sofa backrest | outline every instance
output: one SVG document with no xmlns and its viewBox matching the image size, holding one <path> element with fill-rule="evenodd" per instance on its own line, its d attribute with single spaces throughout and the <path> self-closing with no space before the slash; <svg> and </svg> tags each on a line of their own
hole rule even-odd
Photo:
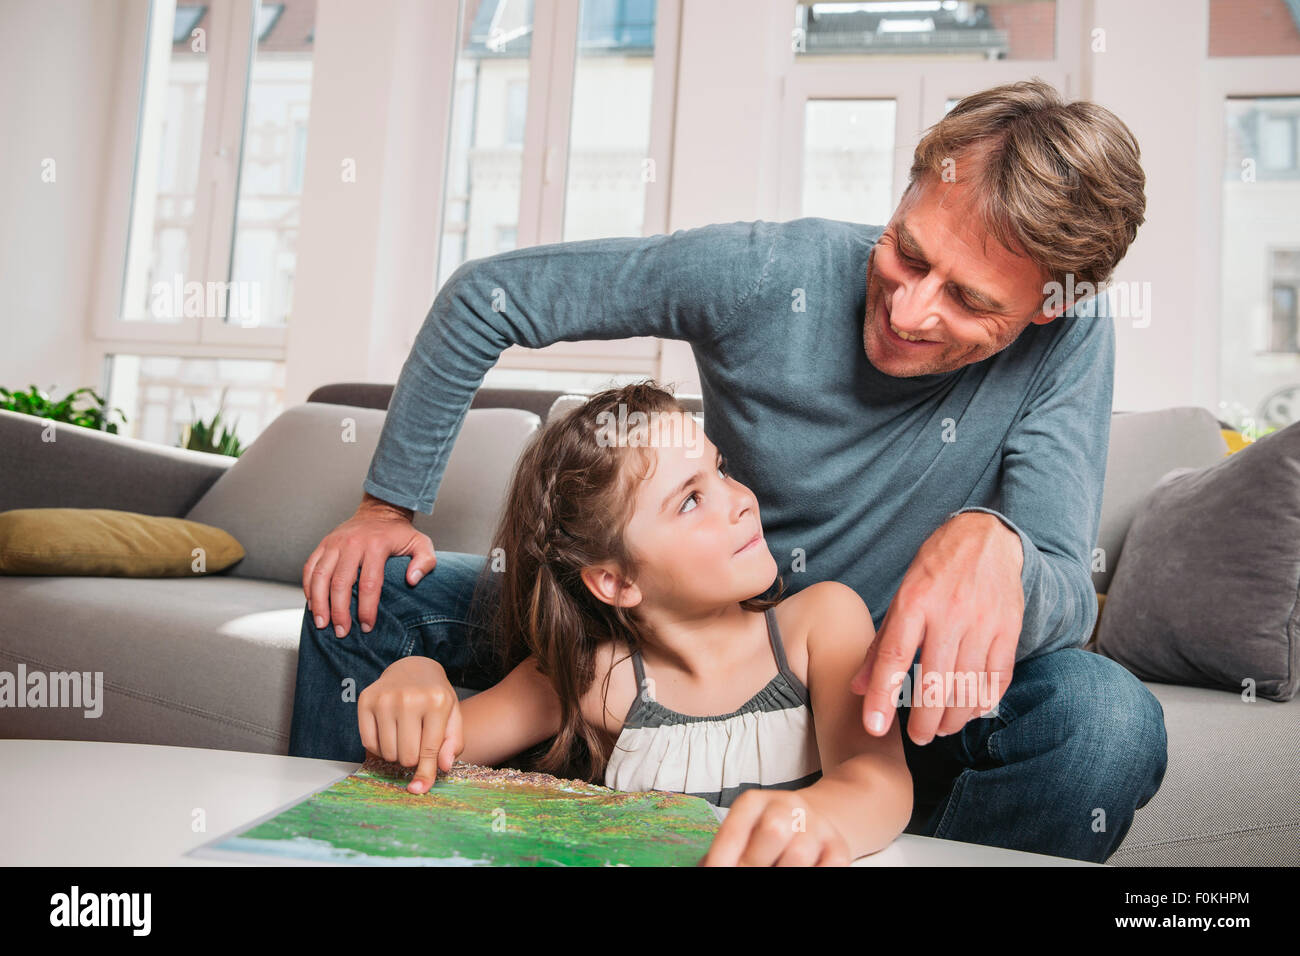
<svg viewBox="0 0 1300 956">
<path fill-rule="evenodd" d="M 1130 526 L 1143 503 L 1162 476 L 1179 467 L 1203 468 L 1221 461 L 1229 450 L 1219 422 L 1207 409 L 1199 407 L 1175 407 L 1155 411 L 1114 413 L 1112 419 L 1098 543 L 1100 562 L 1094 562 L 1093 582 L 1097 593 L 1106 593 Z"/>
<path fill-rule="evenodd" d="M 230 456 L 172 447 L 64 422 L 55 422 L 31 415 L 0 409 L 0 510 L 49 507 L 110 509 L 167 517 L 182 517 L 235 462 Z"/>
<path fill-rule="evenodd" d="M 312 401 L 283 411 L 189 512 L 186 518 L 222 528 L 242 543 L 248 555 L 229 570 L 230 575 L 300 584 L 305 560 L 328 533 L 353 514 L 364 493 L 362 487 L 386 417 L 382 410 Z M 520 409 L 472 409 L 467 413 L 444 472 L 433 515 L 415 514 L 415 527 L 429 535 L 436 550 L 486 554 L 519 454 L 541 424 L 537 415 Z"/>
<path fill-rule="evenodd" d="M 324 536 L 355 511 L 386 413 L 377 409 L 312 402 L 285 411 L 185 516 L 220 527 L 235 535 L 249 555 L 230 570 L 231 575 L 300 583 L 303 563 Z M 1163 475 L 1176 468 L 1211 466 L 1228 451 L 1216 418 L 1205 408 L 1179 407 L 1148 412 L 1116 412 L 1112 419 L 1094 585 L 1101 594 L 1107 590 L 1130 524 L 1146 496 Z M 415 514 L 415 527 L 432 537 L 436 549 L 486 554 L 518 456 L 542 422 L 537 415 L 521 409 L 475 408 L 469 410 L 452 452 L 432 515 Z M 564 393 L 551 404 L 547 419 L 580 404 L 587 396 Z M 343 438 L 348 421 L 354 422 L 354 441 Z"/>
</svg>

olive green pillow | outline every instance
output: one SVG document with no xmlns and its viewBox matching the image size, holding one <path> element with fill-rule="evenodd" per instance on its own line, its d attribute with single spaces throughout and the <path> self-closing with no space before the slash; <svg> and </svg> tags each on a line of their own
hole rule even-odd
<svg viewBox="0 0 1300 956">
<path fill-rule="evenodd" d="M 28 508 L 0 512 L 0 574 L 148 577 L 194 577 L 221 571 L 245 557 L 245 550 L 234 537 L 220 528 L 185 519 L 147 515 L 108 509 L 55 508 Z"/>
</svg>

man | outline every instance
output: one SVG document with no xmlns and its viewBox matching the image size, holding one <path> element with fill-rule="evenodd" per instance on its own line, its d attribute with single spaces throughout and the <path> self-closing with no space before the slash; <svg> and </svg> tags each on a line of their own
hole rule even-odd
<svg viewBox="0 0 1300 956">
<path fill-rule="evenodd" d="M 438 295 L 399 378 L 357 513 L 323 541 L 304 566 L 304 619 L 290 754 L 361 760 L 355 703 L 339 690 L 350 677 L 359 692 L 401 655 L 437 658 L 457 686 L 484 687 L 499 677 L 477 664 L 471 649 L 482 633 L 467 609 L 482 556 L 436 553 L 410 522 L 414 510 L 431 511 L 449 451 L 482 376 L 507 346 L 651 335 L 690 341 L 698 367 L 709 435 L 762 504 L 766 538 L 791 592 L 828 578 L 853 586 L 871 610 L 879 634 L 851 690 L 864 695 L 864 724 L 878 736 L 898 713 L 916 796 L 908 832 L 1097 861 L 1108 858 L 1164 777 L 1166 745 L 1162 708 L 1140 682 L 1115 662 L 1083 650 L 1098 613 L 1089 570 L 1099 521 L 1111 412 L 1115 336 L 1110 322 L 1062 299 L 1060 291 L 1107 280 L 1143 222 L 1145 181 L 1133 135 L 1113 114 L 1088 102 L 1064 103 L 1050 86 L 1037 80 L 1000 87 L 964 98 L 918 145 L 906 194 L 886 229 L 823 219 L 721 224 L 644 238 L 602 239 L 522 249 L 462 264 Z"/>
</svg>

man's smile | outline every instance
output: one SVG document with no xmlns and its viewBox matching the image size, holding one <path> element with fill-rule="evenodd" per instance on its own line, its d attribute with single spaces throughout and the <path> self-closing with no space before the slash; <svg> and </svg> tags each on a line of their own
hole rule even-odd
<svg viewBox="0 0 1300 956">
<path fill-rule="evenodd" d="M 882 294 L 881 301 L 882 320 L 890 339 L 900 346 L 922 347 L 929 345 L 942 345 L 940 341 L 921 337 L 897 328 L 892 322 L 888 296 Z"/>
</svg>

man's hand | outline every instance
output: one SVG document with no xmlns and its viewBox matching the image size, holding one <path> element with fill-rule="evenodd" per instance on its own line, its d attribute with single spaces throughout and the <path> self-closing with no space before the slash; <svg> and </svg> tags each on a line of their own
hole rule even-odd
<svg viewBox="0 0 1300 956">
<path fill-rule="evenodd" d="M 843 834 L 799 791 L 752 788 L 741 793 L 732 804 L 713 840 L 709 850 L 697 865 L 704 866 L 846 866 L 850 863 L 848 845 Z"/>
<path fill-rule="evenodd" d="M 436 566 L 436 555 L 430 538 L 415 529 L 411 521 L 413 511 L 386 503 L 367 494 L 354 515 L 325 537 L 309 557 L 303 569 L 303 589 L 317 627 L 322 628 L 332 621 L 337 636 L 343 638 L 351 629 L 350 607 L 353 584 L 357 581 L 359 566 L 358 613 L 362 631 L 367 632 L 374 627 L 387 558 L 394 555 L 412 557 L 406 572 L 406 582 L 411 586 Z"/>
<path fill-rule="evenodd" d="M 863 665 L 849 686 L 854 693 L 864 693 L 863 718 L 867 731 L 879 737 L 890 727 L 896 690 L 920 646 L 921 681 L 911 691 L 917 701 L 925 701 L 931 680 L 940 680 L 944 706 L 915 707 L 908 720 L 908 734 L 917 745 L 927 745 L 935 736 L 955 733 L 972 718 L 993 709 L 1011 681 L 1024 612 L 1024 597 L 1021 579 L 1024 556 L 1019 536 L 996 516 L 981 512 L 967 512 L 949 519 L 926 540 L 904 576 Z"/>
</svg>

